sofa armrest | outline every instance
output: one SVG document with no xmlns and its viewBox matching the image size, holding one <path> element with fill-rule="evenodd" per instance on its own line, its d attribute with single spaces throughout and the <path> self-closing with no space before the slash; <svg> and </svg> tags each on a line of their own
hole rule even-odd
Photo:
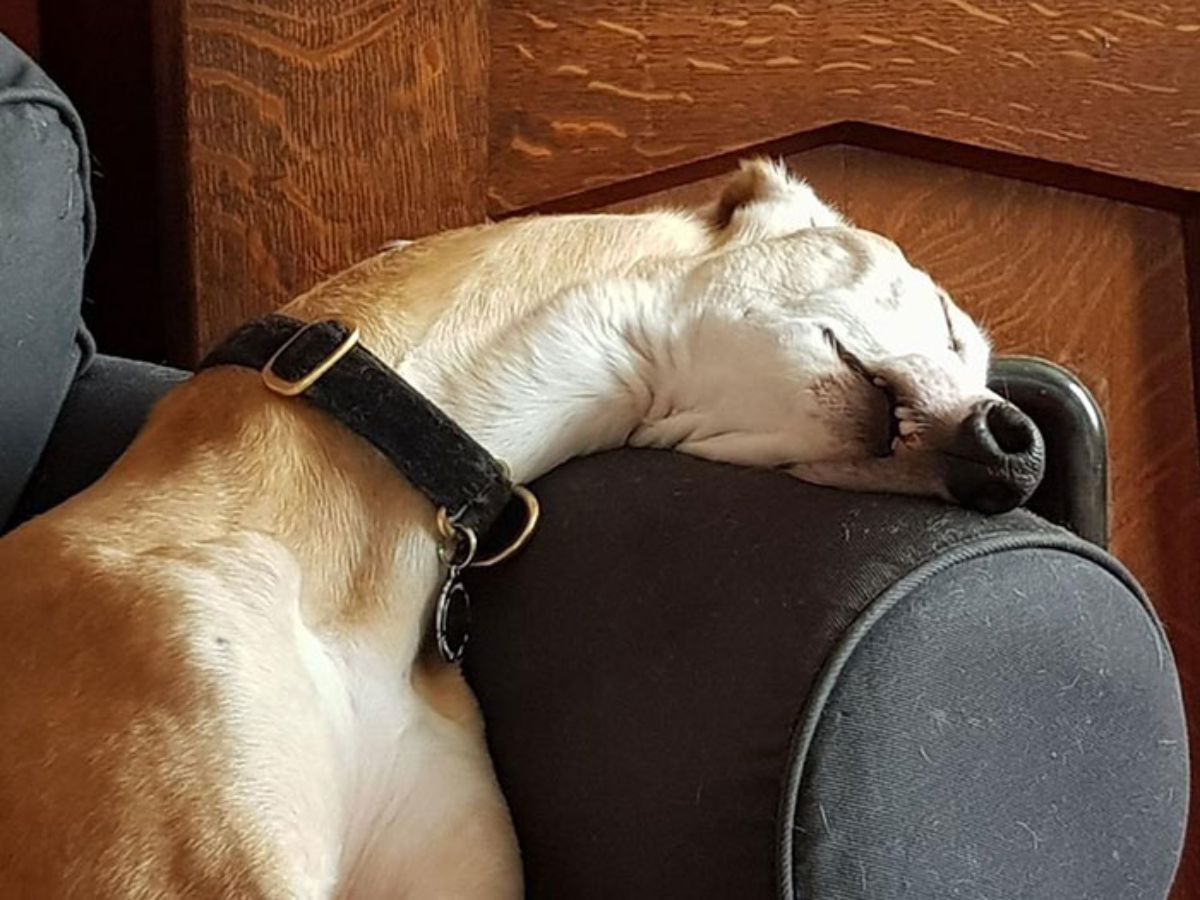
<svg viewBox="0 0 1200 900">
<path fill-rule="evenodd" d="M 1178 681 L 1158 622 L 1128 575 L 1099 549 L 1025 512 L 987 518 L 930 501 L 818 489 L 777 473 L 748 471 L 664 453 L 626 450 L 572 462 L 538 482 L 544 524 L 524 553 L 504 567 L 472 574 L 475 622 L 465 668 L 487 720 L 490 748 L 521 839 L 529 897 L 1014 897 L 1117 896 L 1132 882 L 1148 897 L 1164 897 L 1177 863 L 1186 809 L 1187 759 Z"/>
<path fill-rule="evenodd" d="M 1026 506 L 1045 518 L 1106 549 L 1109 541 L 1108 502 L 1107 430 L 1099 404 L 1083 382 L 1067 369 L 1037 357 L 1007 356 L 993 359 L 989 382 L 991 388 L 1016 404 L 1034 420 L 1043 436 L 1046 449 L 1046 471 L 1041 485 Z"/>
<path fill-rule="evenodd" d="M 7 526 L 11 528 L 47 510 L 87 487 L 102 475 L 133 439 L 158 399 L 190 375 L 186 371 L 99 354 L 71 385 L 40 458 L 17 502 Z"/>
</svg>

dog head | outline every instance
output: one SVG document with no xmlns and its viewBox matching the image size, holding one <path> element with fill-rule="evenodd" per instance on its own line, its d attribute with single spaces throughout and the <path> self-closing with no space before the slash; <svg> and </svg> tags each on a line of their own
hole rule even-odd
<svg viewBox="0 0 1200 900">
<path fill-rule="evenodd" d="M 758 160 L 744 165 L 708 214 L 720 246 L 687 274 L 681 301 L 692 308 L 689 358 L 680 361 L 665 414 L 647 425 L 638 442 L 670 445 L 695 455 L 734 463 L 783 467 L 805 480 L 846 488 L 940 496 L 990 513 L 1010 509 L 1027 499 L 1041 479 L 1044 452 L 1041 437 L 1029 417 L 988 389 L 989 345 L 982 331 L 928 275 L 911 265 L 897 246 L 879 235 L 855 228 L 782 167 Z"/>
<path fill-rule="evenodd" d="M 405 374 L 487 440 L 537 474 L 585 447 L 595 449 L 625 438 L 633 445 L 667 447 L 723 462 L 784 468 L 805 480 L 852 489 L 937 496 L 990 512 L 1009 509 L 1026 499 L 1041 479 L 1042 440 L 1030 419 L 987 388 L 989 346 L 980 328 L 888 239 L 853 226 L 783 167 L 760 160 L 746 163 L 701 216 L 663 211 L 631 215 L 539 216 L 445 233 L 399 246 L 335 277 L 294 302 L 291 311 L 302 318 L 335 313 L 361 324 L 377 354 L 403 365 Z M 480 371 L 520 381 L 530 359 L 515 336 L 537 330 L 543 307 L 565 317 L 537 356 L 565 368 L 600 355 L 587 377 L 638 385 L 639 427 L 590 415 L 562 418 L 545 396 L 537 404 L 546 420 L 515 448 L 490 422 L 497 386 L 480 387 Z M 545 437 L 558 426 L 591 432 L 555 440 Z M 598 388 L 588 384 L 566 394 L 586 398 Z"/>
</svg>

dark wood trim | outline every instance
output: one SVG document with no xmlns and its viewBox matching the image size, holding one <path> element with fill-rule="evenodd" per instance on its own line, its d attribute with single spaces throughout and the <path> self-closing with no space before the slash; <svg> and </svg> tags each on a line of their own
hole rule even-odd
<svg viewBox="0 0 1200 900">
<path fill-rule="evenodd" d="M 164 243 L 174 238 L 157 227 L 156 139 L 155 76 L 152 64 L 152 8 L 160 4 L 154 0 L 41 0 L 41 66 L 69 97 L 80 114 L 87 132 L 98 224 L 94 249 L 86 272 L 84 316 L 102 352 L 157 362 L 168 360 L 163 333 L 175 314 L 174 292 L 163 292 L 159 269 Z"/>
<path fill-rule="evenodd" d="M 498 215 L 499 220 L 534 213 L 576 212 L 596 209 L 732 171 L 740 159 L 756 156 L 782 157 L 829 144 L 844 144 L 899 154 L 1013 179 L 1164 210 L 1179 212 L 1200 206 L 1200 194 L 1070 165 L 911 133 L 861 122 L 843 122 L 761 143 L 588 190 L 572 193 Z"/>
<path fill-rule="evenodd" d="M 1194 394 L 1197 427 L 1200 428 L 1200 198 L 1195 198 L 1182 215 L 1184 242 L 1185 264 L 1187 268 L 1188 311 L 1191 345 Z"/>
<path fill-rule="evenodd" d="M 199 361 L 194 339 L 196 330 L 195 285 L 192 254 L 193 213 L 189 188 L 186 83 L 182 5 L 178 2 L 152 2 L 152 44 L 157 122 L 158 197 L 157 222 L 160 233 L 160 287 L 164 296 L 171 298 L 170 314 L 165 321 L 164 345 L 168 362 L 191 369 Z"/>
<path fill-rule="evenodd" d="M 38 58 L 40 51 L 40 18 L 37 0 L 5 0 L 0 6 L 0 32 L 10 39 L 32 57 Z"/>
</svg>

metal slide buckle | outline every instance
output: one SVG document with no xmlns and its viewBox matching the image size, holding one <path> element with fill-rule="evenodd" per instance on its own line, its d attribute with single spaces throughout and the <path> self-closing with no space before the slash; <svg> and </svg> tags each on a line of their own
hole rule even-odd
<svg viewBox="0 0 1200 900">
<path fill-rule="evenodd" d="M 291 397 L 301 394 L 314 384 L 353 348 L 359 343 L 359 329 L 333 320 L 324 320 L 305 325 L 274 353 L 261 370 L 261 377 L 266 387 L 273 392 L 282 396 Z M 295 379 L 284 379 L 273 370 L 277 360 L 299 340 L 308 335 L 316 326 L 332 323 L 348 329 L 349 334 L 318 363 L 300 377 Z"/>
</svg>

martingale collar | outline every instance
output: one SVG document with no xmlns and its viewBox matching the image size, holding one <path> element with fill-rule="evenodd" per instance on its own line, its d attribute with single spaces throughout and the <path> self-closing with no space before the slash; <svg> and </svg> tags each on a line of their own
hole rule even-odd
<svg viewBox="0 0 1200 900">
<path fill-rule="evenodd" d="M 533 533 L 539 513 L 536 499 L 527 488 L 511 483 L 506 466 L 487 452 L 450 418 L 359 342 L 359 330 L 333 319 L 307 323 L 273 313 L 239 327 L 201 361 L 198 369 L 231 364 L 258 370 L 267 389 L 283 397 L 300 397 L 327 413 L 376 447 L 438 510 L 437 523 L 445 545 L 440 554 L 451 570 L 451 582 L 465 566 L 489 566 L 505 560 L 522 547 Z M 456 651 L 448 654 L 441 631 L 442 609 L 438 608 L 438 642 L 444 656 L 460 657 L 465 631 Z"/>
</svg>

